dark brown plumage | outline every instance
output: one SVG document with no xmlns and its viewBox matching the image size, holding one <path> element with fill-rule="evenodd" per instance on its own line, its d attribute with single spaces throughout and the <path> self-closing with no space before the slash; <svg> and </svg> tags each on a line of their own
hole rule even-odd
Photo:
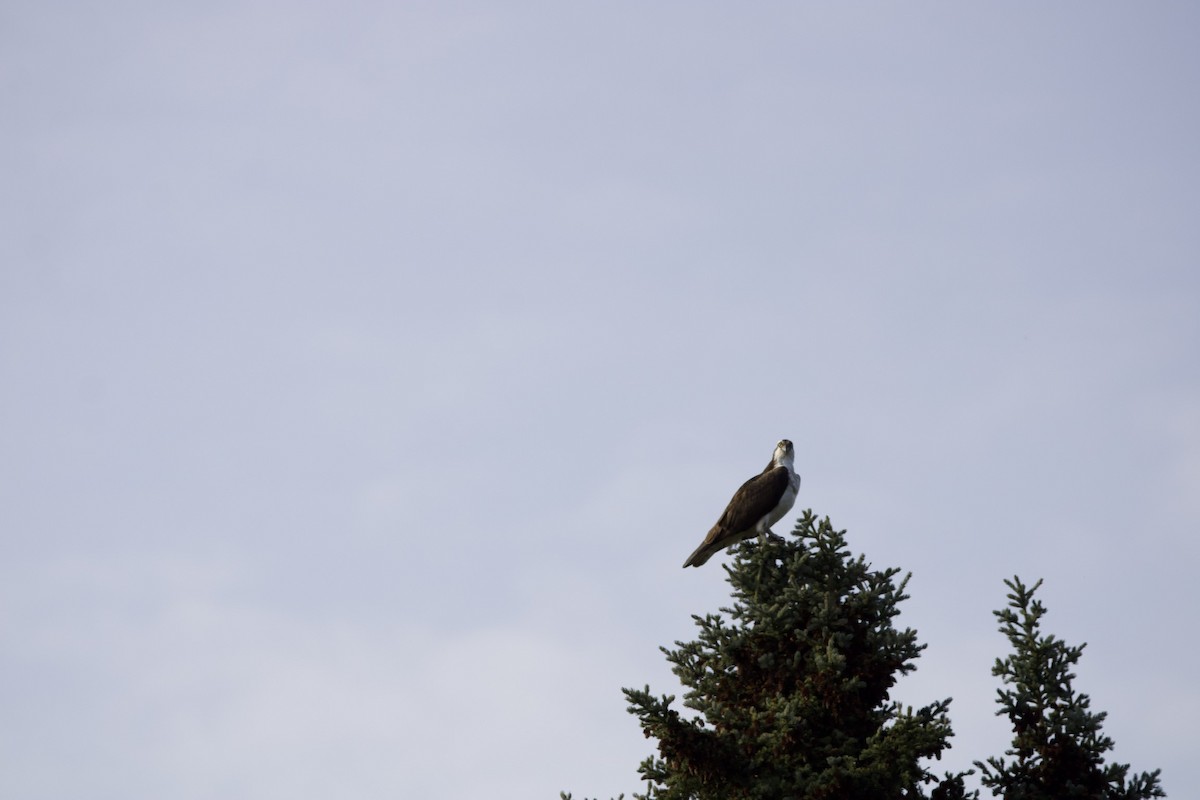
<svg viewBox="0 0 1200 800">
<path fill-rule="evenodd" d="M 783 516 L 793 505 L 800 480 L 792 469 L 793 449 L 791 441 L 783 440 L 777 445 L 774 456 L 763 472 L 747 481 L 737 490 L 726 509 L 700 545 L 684 563 L 683 567 L 703 565 L 715 552 L 752 536 L 765 536 L 771 525 Z"/>
</svg>

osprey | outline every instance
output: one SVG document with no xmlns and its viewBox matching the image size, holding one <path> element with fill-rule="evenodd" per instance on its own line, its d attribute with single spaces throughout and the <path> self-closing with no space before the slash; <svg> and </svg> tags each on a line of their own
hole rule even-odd
<svg viewBox="0 0 1200 800">
<path fill-rule="evenodd" d="M 793 506 L 801 480 L 794 470 L 794 451 L 792 442 L 785 439 L 778 442 L 771 461 L 761 473 L 747 481 L 737 490 L 721 517 L 709 532 L 700 546 L 684 563 L 684 567 L 702 565 L 715 553 L 726 547 L 756 535 L 763 541 L 771 526 L 785 515 Z"/>
</svg>

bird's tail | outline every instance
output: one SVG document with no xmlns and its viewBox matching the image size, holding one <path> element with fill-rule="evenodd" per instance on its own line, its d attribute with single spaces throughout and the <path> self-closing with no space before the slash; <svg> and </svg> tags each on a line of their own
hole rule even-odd
<svg viewBox="0 0 1200 800">
<path fill-rule="evenodd" d="M 688 558 L 683 565 L 684 569 L 690 566 L 699 567 L 705 563 L 717 552 L 724 546 L 721 542 L 720 532 L 718 527 L 714 527 L 705 538 L 703 542 Z"/>
</svg>

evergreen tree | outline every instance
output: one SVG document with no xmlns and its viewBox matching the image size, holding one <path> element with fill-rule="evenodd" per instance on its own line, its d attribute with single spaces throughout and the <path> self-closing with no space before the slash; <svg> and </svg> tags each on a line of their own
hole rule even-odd
<svg viewBox="0 0 1200 800">
<path fill-rule="evenodd" d="M 990 758 L 987 763 L 975 762 L 981 768 L 983 785 L 1007 800 L 1067 800 L 1072 797 L 1093 800 L 1134 800 L 1165 796 L 1158 781 L 1159 769 L 1127 780 L 1129 765 L 1104 764 L 1104 754 L 1112 748 L 1114 742 L 1100 731 L 1106 713 L 1091 713 L 1089 696 L 1074 692 L 1072 667 L 1078 662 L 1085 645 L 1072 647 L 1051 635 L 1040 634 L 1040 622 L 1047 609 L 1033 596 L 1041 581 L 1028 588 L 1016 577 L 1006 583 L 1010 589 L 1008 608 L 994 612 L 1013 647 L 1013 654 L 997 661 L 992 671 L 1008 687 L 998 690 L 999 715 L 1008 715 L 1014 730 L 1013 747 L 1005 752 L 1014 759 Z"/>
<path fill-rule="evenodd" d="M 641 800 L 825 799 L 884 800 L 923 798 L 930 783 L 935 800 L 965 797 L 961 774 L 937 780 L 921 763 L 949 748 L 948 698 L 913 711 L 889 699 L 896 678 L 915 669 L 912 663 L 923 648 L 912 629 L 899 630 L 893 625 L 908 579 L 895 580 L 899 569 L 873 570 L 863 557 L 851 558 L 843 533 L 806 511 L 788 540 L 749 541 L 734 548 L 735 560 L 726 569 L 733 592 L 733 607 L 695 619 L 700 638 L 663 651 L 686 690 L 684 704 L 699 715 L 686 717 L 673 707 L 674 696 L 654 697 L 649 690 L 623 690 L 647 737 L 658 739 L 658 755 L 646 759 L 638 770 L 649 785 Z"/>
</svg>

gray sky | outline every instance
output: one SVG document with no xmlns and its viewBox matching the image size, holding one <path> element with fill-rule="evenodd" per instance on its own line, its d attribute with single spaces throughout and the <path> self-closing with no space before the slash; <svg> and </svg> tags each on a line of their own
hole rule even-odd
<svg viewBox="0 0 1200 800">
<path fill-rule="evenodd" d="M 828 516 L 873 563 L 914 572 L 901 622 L 929 646 L 896 695 L 917 705 L 953 695 L 954 748 L 939 770 L 1002 753 L 1010 733 L 995 713 L 992 662 L 1007 651 L 990 612 L 1004 604 L 1003 577 L 1046 578 L 1047 630 L 1087 648 L 1077 678 L 1135 772 L 1160 767 L 1172 796 L 1198 785 L 1195 590 L 1200 494 L 1200 15 L 1193 3 L 719 4 L 6 3 L 0 15 L 0 536 L 0 795 L 17 798 L 530 798 L 637 791 L 636 764 L 653 750 L 625 709 L 620 686 L 678 690 L 657 646 L 693 636 L 691 617 L 727 602 L 720 556 L 700 571 L 679 569 L 739 483 L 764 465 L 777 438 L 793 438 L 804 483 L 797 505 Z"/>
</svg>

